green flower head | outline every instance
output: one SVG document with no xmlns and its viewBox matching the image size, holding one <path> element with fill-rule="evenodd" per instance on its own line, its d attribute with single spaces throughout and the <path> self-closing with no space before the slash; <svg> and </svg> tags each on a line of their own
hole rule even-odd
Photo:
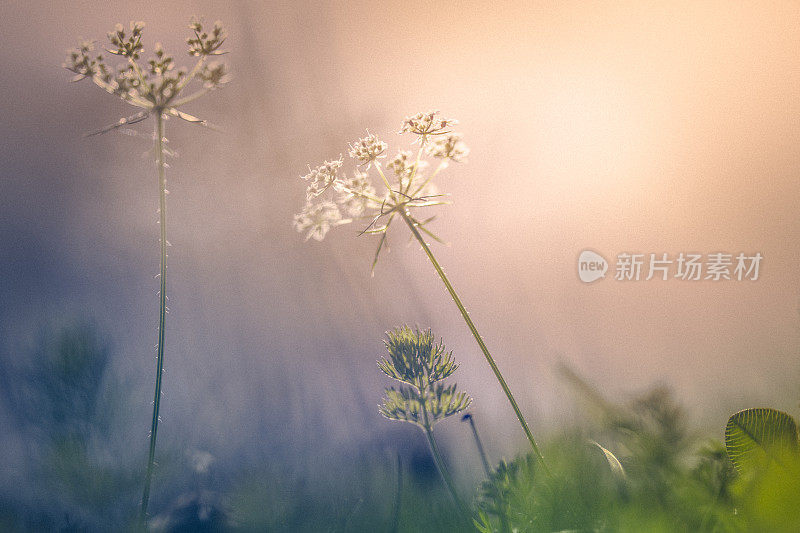
<svg viewBox="0 0 800 533">
<path fill-rule="evenodd" d="M 402 383 L 400 386 L 387 388 L 383 403 L 378 410 L 387 419 L 410 422 L 428 430 L 437 422 L 467 409 L 472 402 L 472 398 L 464 392 L 458 392 L 456 384 L 446 385 L 440 382 L 452 375 L 458 367 L 451 352 L 447 352 L 442 342 L 436 343 L 430 330 L 422 332 L 404 326 L 387 333 L 386 347 L 389 355 L 378 362 L 379 368 L 389 377 Z"/>
</svg>

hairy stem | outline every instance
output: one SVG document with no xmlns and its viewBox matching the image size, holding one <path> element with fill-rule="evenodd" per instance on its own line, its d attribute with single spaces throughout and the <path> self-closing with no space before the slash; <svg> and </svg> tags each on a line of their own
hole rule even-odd
<svg viewBox="0 0 800 533">
<path fill-rule="evenodd" d="M 448 291 L 477 342 L 486 359 L 509 401 L 530 443 L 534 453 L 547 472 L 549 472 L 543 457 L 523 415 L 511 391 L 477 329 L 455 290 L 438 262 L 408 213 L 403 208 L 398 211 L 423 249 Z"/>
<path fill-rule="evenodd" d="M 141 505 L 140 519 L 143 526 L 146 520 L 153 470 L 155 463 L 155 450 L 159 416 L 164 354 L 164 343 L 166 304 L 167 241 L 166 236 L 166 187 L 164 149 L 164 120 L 161 108 L 156 110 L 155 151 L 160 192 L 159 210 L 160 238 L 160 265 L 159 320 L 157 354 L 157 364 L 152 422 L 151 426 L 148 461 Z"/>
</svg>

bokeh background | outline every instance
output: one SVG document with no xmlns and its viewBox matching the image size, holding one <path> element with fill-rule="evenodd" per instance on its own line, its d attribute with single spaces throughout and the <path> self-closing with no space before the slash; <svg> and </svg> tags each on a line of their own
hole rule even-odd
<svg viewBox="0 0 800 533">
<path fill-rule="evenodd" d="M 441 209 L 434 228 L 450 245 L 434 247 L 537 432 L 545 433 L 580 414 L 556 368 L 566 362 L 613 398 L 662 383 L 672 387 L 702 431 L 719 438 L 729 413 L 756 404 L 797 412 L 799 385 L 800 226 L 795 215 L 800 191 L 800 6 L 795 2 L 371 2 L 6 2 L 0 8 L 0 70 L 0 350 L 7 378 L 25 375 L 53 330 L 88 323 L 109 354 L 108 378 L 125 398 L 108 434 L 110 457 L 144 465 L 152 395 L 157 317 L 157 185 L 149 158 L 149 122 L 135 127 L 140 136 L 113 133 L 87 139 L 81 136 L 130 113 L 126 105 L 88 83 L 73 84 L 60 63 L 78 37 L 103 39 L 117 21 L 145 20 L 145 45 L 158 41 L 182 59 L 188 21 L 195 14 L 227 24 L 231 83 L 186 109 L 220 126 L 221 134 L 169 121 L 166 135 L 179 157 L 170 162 L 168 209 L 170 254 L 166 365 L 159 449 L 179 459 L 209 452 L 218 467 L 271 462 L 301 470 L 311 456 L 323 463 L 359 449 L 406 446 L 416 438 L 376 414 L 384 380 L 375 365 L 386 329 L 405 323 L 433 328 L 461 360 L 458 382 L 475 397 L 474 411 L 492 456 L 510 455 L 524 447 L 524 437 L 474 341 L 423 254 L 397 226 L 372 278 L 369 267 L 376 240 L 345 225 L 320 242 L 304 242 L 291 226 L 292 215 L 303 206 L 306 167 L 337 156 L 368 128 L 398 149 L 411 140 L 395 134 L 404 116 L 433 108 L 458 119 L 471 153 L 466 164 L 453 165 L 438 182 L 454 203 Z M 579 282 L 576 257 L 585 247 L 604 253 L 760 252 L 764 258 L 757 282 Z M 0 442 L 6 463 L 0 476 L 3 491 L 30 491 L 27 456 L 38 437 L 19 422 L 12 401 L 0 405 Z M 465 478 L 478 470 L 465 425 L 451 422 L 440 426 L 446 448 L 466 458 L 455 474 Z"/>
</svg>

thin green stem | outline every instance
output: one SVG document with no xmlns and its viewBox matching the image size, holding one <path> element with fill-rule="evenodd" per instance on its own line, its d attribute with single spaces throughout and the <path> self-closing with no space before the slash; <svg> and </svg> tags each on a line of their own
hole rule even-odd
<svg viewBox="0 0 800 533">
<path fill-rule="evenodd" d="M 410 176 L 409 175 L 408 183 L 404 191 L 403 191 L 401 186 L 401 192 L 406 195 L 409 191 L 416 177 L 417 173 L 420 163 L 422 154 L 424 147 L 424 145 L 419 148 L 417 153 L 416 160 Z"/>
<path fill-rule="evenodd" d="M 459 511 L 460 511 L 467 521 L 471 523 L 471 514 L 458 495 L 455 486 L 455 484 L 446 467 L 442 456 L 435 439 L 431 428 L 425 427 L 424 430 L 437 467 L 446 486 Z"/>
<path fill-rule="evenodd" d="M 153 109 L 153 103 L 138 96 L 133 96 L 126 94 L 121 95 L 117 93 L 114 87 L 104 81 L 99 75 L 96 75 L 91 78 L 93 83 L 110 94 L 118 96 L 124 101 L 134 106 L 146 109 Z"/>
<path fill-rule="evenodd" d="M 420 244 L 455 303 L 468 327 L 472 333 L 512 407 L 530 443 L 534 453 L 545 469 L 549 473 L 545 461 L 522 413 L 511 391 L 477 329 L 455 290 L 438 262 L 408 213 L 400 208 L 399 212 L 415 237 Z"/>
<path fill-rule="evenodd" d="M 177 108 L 195 100 L 209 93 L 212 89 L 202 89 L 197 91 L 192 94 L 185 97 L 177 100 L 171 103 L 171 107 Z"/>
<path fill-rule="evenodd" d="M 180 92 L 196 75 L 200 70 L 206 60 L 206 56 L 201 56 L 196 63 L 192 69 L 188 74 L 179 84 L 176 91 L 176 94 Z"/>
<path fill-rule="evenodd" d="M 355 195 L 378 204 L 382 201 L 375 196 L 355 190 L 351 188 L 347 187 L 343 187 L 343 190 L 349 193 Z"/>
<path fill-rule="evenodd" d="M 163 109 L 156 108 L 155 150 L 160 192 L 159 212 L 160 236 L 160 280 L 159 303 L 159 320 L 157 354 L 157 364 L 152 423 L 150 434 L 149 453 L 143 494 L 141 503 L 140 520 L 143 526 L 146 522 L 152 476 L 155 463 L 155 450 L 159 416 L 164 354 L 164 342 L 166 306 L 167 243 L 166 234 L 166 187 L 164 149 L 164 126 Z"/>
<path fill-rule="evenodd" d="M 470 425 L 482 463 L 488 479 L 491 479 L 492 473 L 484 447 L 477 431 L 473 416 L 471 414 L 467 414 L 461 419 L 467 421 Z M 501 531 L 504 533 L 510 533 L 511 531 L 506 514 L 504 509 L 499 509 L 499 516 L 501 524 Z"/>
<path fill-rule="evenodd" d="M 472 415 L 468 414 L 461 419 L 468 421 L 471 428 L 476 445 L 487 477 L 491 477 L 491 470 L 486 453 L 479 436 Z"/>
<path fill-rule="evenodd" d="M 147 83 L 143 73 L 140 68 L 136 61 L 131 57 L 128 58 L 130 64 L 134 70 L 134 71 L 139 79 L 140 85 L 145 95 L 149 93 L 150 89 Z"/>
<path fill-rule="evenodd" d="M 422 429 L 426 435 L 435 463 L 446 486 L 455 504 L 462 516 L 466 519 L 467 523 L 471 523 L 471 514 L 468 509 L 463 503 L 457 493 L 454 482 L 447 469 L 433 434 L 433 423 L 429 418 L 424 399 L 421 404 L 423 419 Z M 419 385 L 413 385 L 417 390 L 423 399 L 425 394 L 425 389 Z"/>
<path fill-rule="evenodd" d="M 443 159 L 431 175 L 427 177 L 423 183 L 416 188 L 415 192 L 409 196 L 416 197 L 424 188 L 424 187 L 434 179 L 442 169 L 446 168 L 449 164 L 447 159 Z"/>
<path fill-rule="evenodd" d="M 384 184 L 391 196 L 393 200 L 396 204 L 400 202 L 396 197 L 395 191 L 394 193 L 389 182 L 385 175 L 379 162 L 375 160 L 374 165 L 378 172 L 381 177 Z"/>
</svg>

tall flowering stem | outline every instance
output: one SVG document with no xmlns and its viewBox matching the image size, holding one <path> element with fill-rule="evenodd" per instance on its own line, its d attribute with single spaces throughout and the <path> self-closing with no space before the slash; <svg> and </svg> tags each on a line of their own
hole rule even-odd
<svg viewBox="0 0 800 533">
<path fill-rule="evenodd" d="M 469 151 L 459 134 L 453 132 L 456 121 L 442 117 L 437 110 L 406 117 L 399 134 L 409 133 L 416 136 L 420 146 L 415 155 L 412 151 L 401 150 L 384 165 L 381 160 L 386 157 L 387 144 L 371 134 L 351 144 L 349 154 L 358 163 L 353 178 L 346 178 L 342 172 L 343 160 L 327 161 L 302 177 L 309 183 L 304 211 L 295 216 L 294 225 L 298 231 L 306 233 L 306 239 L 322 240 L 331 228 L 359 220 L 366 222 L 366 226 L 360 233 L 380 236 L 372 265 L 373 272 L 380 253 L 385 249 L 389 227 L 398 217 L 403 220 L 423 249 L 456 305 L 515 412 L 536 457 L 548 471 L 538 446 L 522 413 L 506 381 L 456 291 L 425 240 L 426 236 L 442 242 L 428 227 L 435 217 L 421 218 L 416 213 L 419 209 L 450 203 L 438 191 L 433 180 L 452 163 L 463 162 Z M 386 190 L 378 193 L 368 178 L 368 172 L 374 168 Z M 440 161 L 431 172 L 423 155 Z M 329 200 L 322 197 L 329 191 L 333 192 Z"/>
<path fill-rule="evenodd" d="M 166 225 L 166 195 L 165 156 L 172 154 L 165 146 L 165 119 L 170 116 L 192 124 L 209 127 L 207 122 L 181 110 L 182 106 L 194 101 L 227 82 L 227 70 L 224 64 L 208 61 L 209 57 L 224 54 L 220 49 L 227 36 L 220 22 L 215 22 L 212 28 L 205 28 L 202 21 L 194 19 L 189 26 L 192 36 L 187 40 L 189 56 L 197 58 L 192 70 L 176 69 L 173 56 L 166 54 L 159 43 L 154 46 L 152 58 L 145 62 L 139 61 L 144 48 L 142 41 L 144 22 L 131 22 L 128 31 L 119 23 L 108 35 L 110 45 L 107 52 L 122 59 L 122 63 L 116 66 L 107 64 L 102 54 L 95 55 L 93 43 L 89 41 L 81 43 L 76 49 L 69 51 L 63 66 L 75 74 L 73 81 L 88 79 L 105 91 L 138 108 L 138 112 L 90 134 L 101 134 L 143 121 L 152 115 L 155 119 L 154 152 L 157 169 L 159 192 L 160 266 L 159 317 L 155 387 L 147 464 L 140 511 L 140 526 L 145 527 L 154 467 L 164 362 L 165 341 L 167 252 Z M 199 81 L 202 85 L 186 95 L 187 88 L 194 81 Z"/>
<path fill-rule="evenodd" d="M 416 224 L 405 210 L 399 212 L 415 238 L 421 246 L 446 288 L 479 346 L 515 413 L 530 443 L 534 453 L 544 465 L 544 459 L 524 417 L 510 389 L 475 325 L 457 293 L 425 240 L 417 228 Z"/>
<path fill-rule="evenodd" d="M 166 212 L 166 187 L 164 145 L 165 132 L 163 114 L 159 111 L 156 118 L 155 139 L 155 150 L 160 194 L 159 209 L 160 241 L 160 265 L 159 316 L 156 377 L 147 468 L 140 511 L 140 520 L 144 523 L 146 517 L 151 485 L 153 469 L 155 465 L 155 453 L 159 416 L 164 357 L 166 305 L 167 296 L 166 289 L 167 263 Z"/>
</svg>

